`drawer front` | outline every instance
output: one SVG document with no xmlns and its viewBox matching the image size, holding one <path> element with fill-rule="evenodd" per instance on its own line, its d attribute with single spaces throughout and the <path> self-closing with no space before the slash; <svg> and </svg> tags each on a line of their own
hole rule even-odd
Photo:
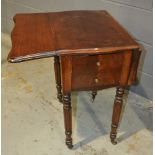
<svg viewBox="0 0 155 155">
<path fill-rule="evenodd" d="M 106 54 L 99 55 L 79 56 L 73 56 L 72 59 L 72 90 L 93 90 L 100 89 L 112 86 L 118 85 L 122 71 L 123 61 L 124 54 L 121 52 L 122 53 Z"/>
</svg>

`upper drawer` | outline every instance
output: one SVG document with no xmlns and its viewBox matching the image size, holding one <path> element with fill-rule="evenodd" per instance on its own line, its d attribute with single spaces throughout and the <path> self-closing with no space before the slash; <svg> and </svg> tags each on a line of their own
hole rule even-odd
<svg viewBox="0 0 155 155">
<path fill-rule="evenodd" d="M 101 89 L 105 87 L 114 86 L 119 84 L 119 82 L 122 70 L 124 55 L 123 51 L 119 53 L 115 53 L 98 55 L 93 55 L 77 56 L 73 56 L 72 59 L 72 90 L 88 90 Z"/>
</svg>

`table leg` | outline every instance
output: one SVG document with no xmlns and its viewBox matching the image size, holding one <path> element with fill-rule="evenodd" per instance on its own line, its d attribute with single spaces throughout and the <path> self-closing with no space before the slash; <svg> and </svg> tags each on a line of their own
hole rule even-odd
<svg viewBox="0 0 155 155">
<path fill-rule="evenodd" d="M 120 116 L 122 108 L 123 100 L 124 88 L 122 87 L 117 87 L 115 99 L 114 104 L 113 111 L 112 120 L 111 131 L 110 135 L 111 141 L 113 144 L 117 144 L 116 138 L 118 125 L 119 123 Z"/>
<path fill-rule="evenodd" d="M 92 101 L 94 101 L 97 94 L 97 91 L 92 91 Z"/>
<path fill-rule="evenodd" d="M 62 104 L 62 95 L 61 88 L 62 90 L 61 83 L 61 76 L 60 65 L 59 56 L 55 56 L 54 59 L 54 63 L 55 75 L 56 83 L 57 93 L 57 97 L 60 103 L 61 102 Z"/>
<path fill-rule="evenodd" d="M 66 139 L 66 144 L 70 150 L 73 146 L 72 143 L 72 136 L 71 138 L 72 130 L 72 113 L 71 104 L 71 100 L 70 93 L 68 94 L 63 94 L 63 102 L 64 118 L 65 129 Z"/>
</svg>

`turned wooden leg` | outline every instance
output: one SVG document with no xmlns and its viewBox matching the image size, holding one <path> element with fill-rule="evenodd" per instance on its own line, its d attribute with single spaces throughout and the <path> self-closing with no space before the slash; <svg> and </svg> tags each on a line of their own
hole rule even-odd
<svg viewBox="0 0 155 155">
<path fill-rule="evenodd" d="M 60 103 L 61 102 L 62 104 L 62 95 L 61 88 L 62 90 L 61 83 L 61 76 L 60 65 L 59 56 L 55 56 L 54 58 L 54 62 L 55 76 L 56 83 L 57 93 L 57 97 Z"/>
<path fill-rule="evenodd" d="M 71 138 L 72 130 L 72 116 L 71 103 L 71 99 L 70 94 L 67 94 L 63 95 L 63 102 L 64 118 L 65 129 L 66 139 L 66 144 L 70 150 L 73 146 L 72 143 L 72 136 Z"/>
<path fill-rule="evenodd" d="M 116 138 L 118 125 L 119 123 L 120 116 L 122 108 L 123 100 L 124 88 L 122 87 L 117 87 L 115 99 L 113 108 L 112 123 L 111 127 L 111 131 L 110 135 L 111 141 L 113 144 L 117 144 Z"/>
<path fill-rule="evenodd" d="M 94 101 L 97 94 L 97 91 L 92 91 L 92 103 Z"/>
</svg>

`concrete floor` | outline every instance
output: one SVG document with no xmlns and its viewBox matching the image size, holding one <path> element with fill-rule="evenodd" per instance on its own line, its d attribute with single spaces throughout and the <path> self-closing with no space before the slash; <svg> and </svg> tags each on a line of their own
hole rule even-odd
<svg viewBox="0 0 155 155">
<path fill-rule="evenodd" d="M 10 38 L 6 35 L 2 33 L 2 154 L 5 155 L 115 155 L 152 155 L 152 142 L 153 144 L 152 135 L 152 102 L 144 98 L 129 92 L 128 99 L 126 94 L 123 101 L 126 106 L 123 112 L 120 127 L 118 131 L 118 139 L 119 143 L 116 145 L 112 145 L 109 138 L 113 102 L 115 94 L 115 89 L 107 89 L 99 92 L 94 103 L 91 102 L 90 92 L 81 92 L 72 94 L 73 118 L 73 138 L 74 146 L 73 150 L 68 150 L 65 144 L 62 104 L 57 101 L 53 65 L 53 59 L 51 58 L 26 62 L 15 64 L 10 64 L 5 60 L 11 45 Z"/>
</svg>

